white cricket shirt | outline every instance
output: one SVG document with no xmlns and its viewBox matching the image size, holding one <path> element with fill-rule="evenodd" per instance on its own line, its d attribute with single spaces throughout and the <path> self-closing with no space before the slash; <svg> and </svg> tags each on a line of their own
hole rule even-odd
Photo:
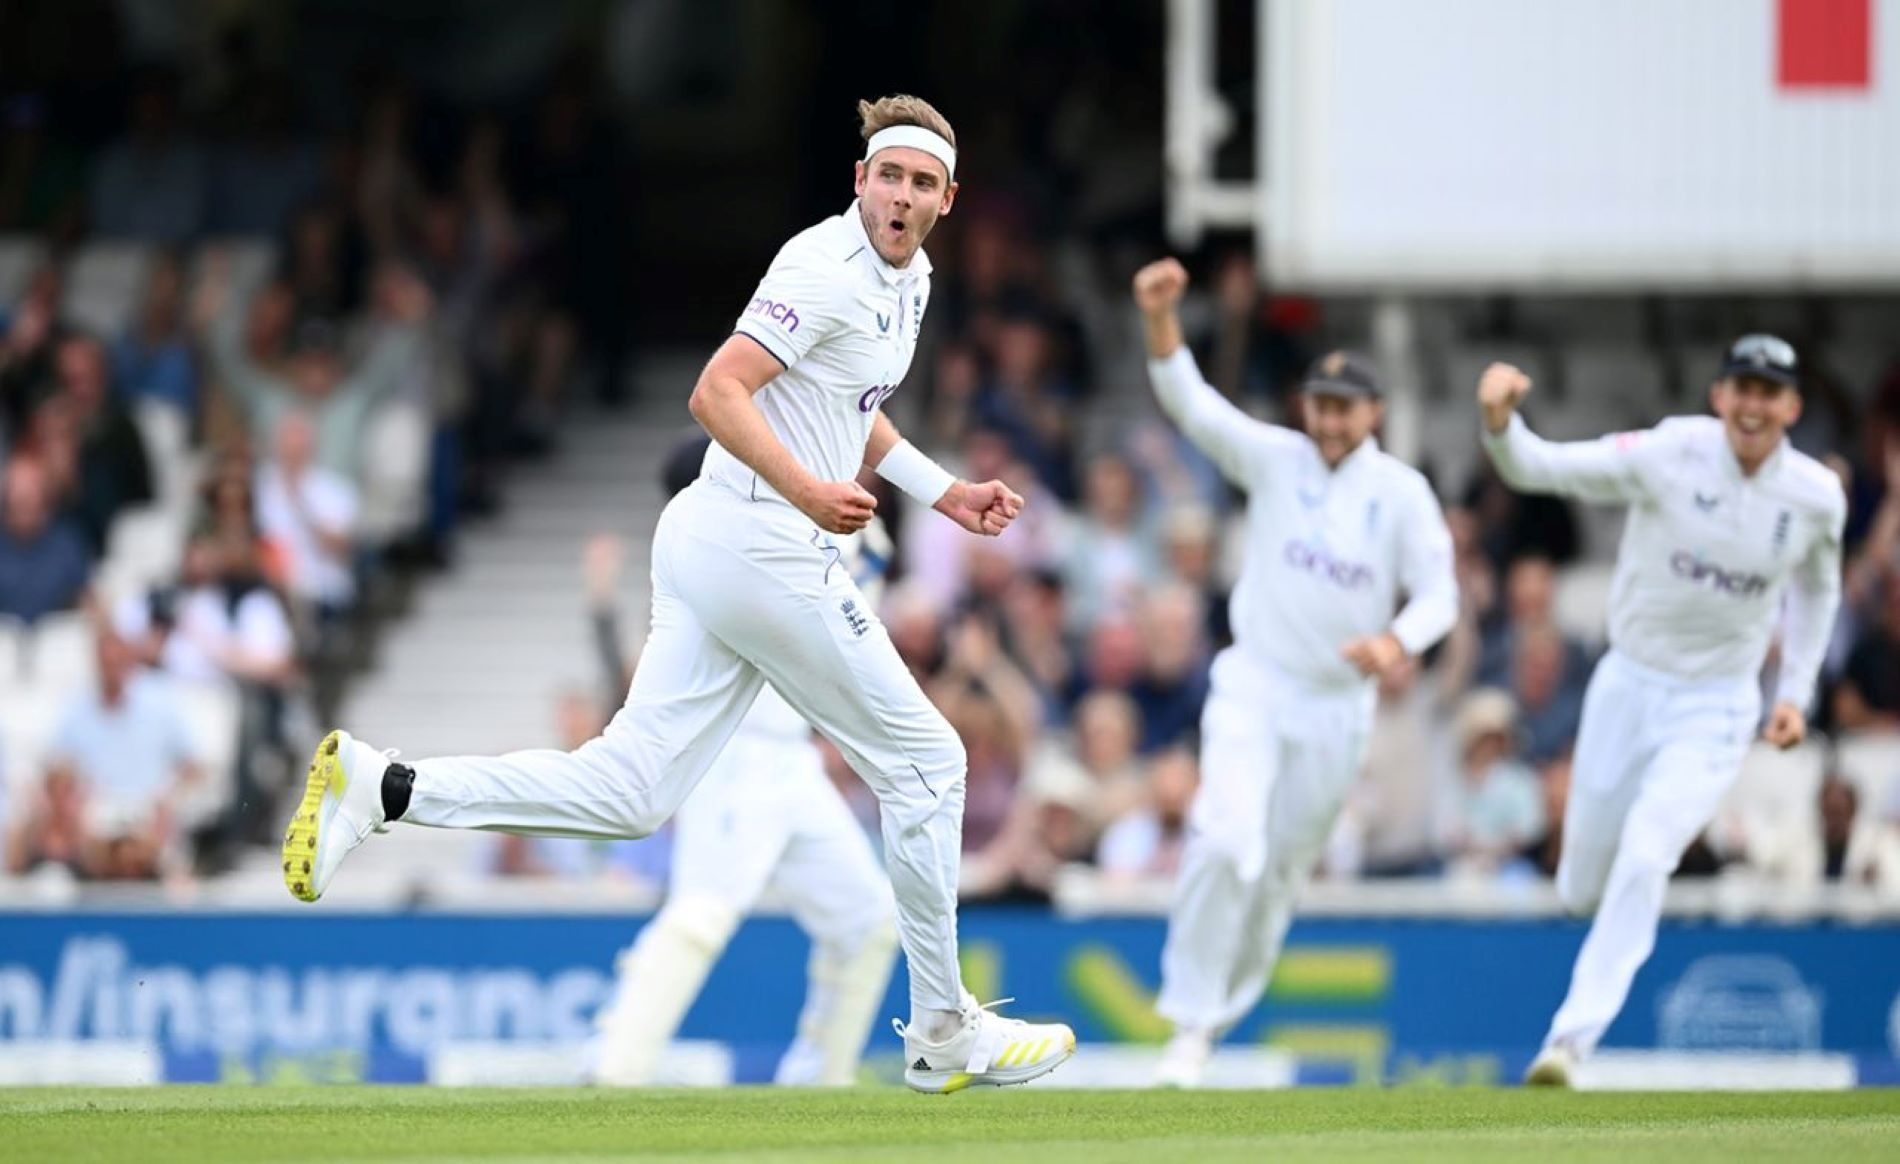
<svg viewBox="0 0 1900 1164">
<path fill-rule="evenodd" d="M 1503 434 L 1481 433 L 1484 446 L 1507 484 L 1522 490 L 1562 494 L 1590 502 L 1627 504 L 1629 515 L 1617 557 L 1609 610 L 1609 641 L 1615 649 L 1646 667 L 1692 681 L 1758 673 L 1786 602 L 1787 623 L 1776 699 L 1808 707 L 1840 595 L 1840 543 L 1846 512 L 1845 494 L 1834 473 L 1784 442 L 1752 476 L 1743 474 L 1718 418 L 1676 417 L 1648 430 L 1614 434 L 1591 441 L 1559 443 L 1541 440 L 1515 414 Z"/>
<path fill-rule="evenodd" d="M 1424 651 L 1452 628 L 1458 612 L 1451 539 L 1436 498 L 1422 474 L 1382 451 L 1371 437 L 1331 469 L 1306 435 L 1254 420 L 1205 383 L 1191 354 L 1184 346 L 1165 359 L 1149 361 L 1150 376 L 1163 409 L 1228 478 L 1248 493 L 1245 556 L 1230 604 L 1235 643 L 1293 677 L 1321 687 L 1370 684 L 1339 652 L 1350 639 L 1391 631 L 1412 655 Z M 1408 598 L 1394 617 L 1401 592 Z"/>
<path fill-rule="evenodd" d="M 907 268 L 893 268 L 876 253 L 864 230 L 857 201 L 844 214 L 829 218 L 798 234 L 782 247 L 734 329 L 758 343 L 786 368 L 753 397 L 771 429 L 798 462 L 822 481 L 846 481 L 858 476 L 875 413 L 908 373 L 929 295 L 930 260 L 920 248 Z M 704 460 L 701 475 L 752 499 L 783 501 L 752 469 L 715 442 Z"/>
</svg>

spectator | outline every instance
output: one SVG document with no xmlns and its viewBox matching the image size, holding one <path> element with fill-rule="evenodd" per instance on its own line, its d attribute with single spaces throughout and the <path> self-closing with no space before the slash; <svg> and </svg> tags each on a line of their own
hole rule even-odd
<svg viewBox="0 0 1900 1164">
<path fill-rule="evenodd" d="M 1486 873 L 1501 871 L 1544 832 L 1544 808 L 1535 773 L 1518 759 L 1513 741 L 1517 711 L 1509 695 L 1493 689 L 1482 689 L 1467 696 L 1459 709 L 1454 730 L 1459 750 L 1458 781 L 1450 790 L 1441 814 L 1440 838 L 1442 849 L 1453 866 Z"/>
<path fill-rule="evenodd" d="M 1168 572 L 1173 579 L 1192 588 L 1200 597 L 1205 616 L 1203 638 L 1210 651 L 1219 651 L 1232 643 L 1232 633 L 1229 618 L 1227 589 L 1218 575 L 1219 553 L 1219 526 L 1211 512 L 1198 506 L 1183 506 L 1172 510 L 1165 519 L 1163 529 L 1165 558 Z"/>
<path fill-rule="evenodd" d="M 71 521 L 54 516 L 46 487 L 45 472 L 37 460 L 27 457 L 15 457 L 5 466 L 4 495 L 0 497 L 0 612 L 30 623 L 52 613 L 73 608 L 84 598 L 90 574 L 90 561 L 83 535 Z"/>
<path fill-rule="evenodd" d="M 1554 880 L 1561 860 L 1563 829 L 1573 771 L 1573 753 L 1567 751 L 1544 765 L 1539 780 L 1545 825 L 1543 835 L 1526 848 L 1524 856 L 1544 877 Z"/>
<path fill-rule="evenodd" d="M 111 386 L 111 367 L 106 349 L 95 337 L 72 333 L 59 341 L 54 358 L 59 401 L 64 407 L 64 420 L 71 424 L 76 444 L 76 488 L 71 509 L 96 554 L 102 551 L 113 520 L 123 509 L 154 500 L 152 471 L 141 433 Z"/>
<path fill-rule="evenodd" d="M 138 317 L 118 343 L 113 356 L 120 394 L 132 401 L 154 400 L 170 405 L 184 417 L 195 421 L 199 414 L 199 376 L 195 356 L 186 325 L 183 263 L 176 251 L 160 253 L 152 263 Z"/>
<path fill-rule="evenodd" d="M 178 122 L 175 79 L 153 72 L 136 84 L 130 99 L 127 136 L 105 149 L 94 170 L 91 191 L 92 225 L 101 235 L 172 245 L 188 243 L 200 232 L 208 205 L 208 173 L 204 153 L 186 137 Z"/>
<path fill-rule="evenodd" d="M 929 689 L 933 699 L 959 733 L 969 757 L 966 783 L 964 848 L 966 852 L 986 847 L 1002 827 L 1017 793 L 1024 761 L 1039 726 L 1038 704 L 1032 685 L 1002 650 L 995 626 L 983 615 L 965 615 L 952 630 L 943 668 Z"/>
<path fill-rule="evenodd" d="M 1076 629 L 1083 630 L 1115 612 L 1130 612 L 1140 591 L 1160 574 L 1159 545 L 1144 521 L 1137 478 L 1130 464 L 1117 454 L 1102 454 L 1089 462 L 1083 512 L 1074 521 L 1064 566 L 1065 584 Z"/>
<path fill-rule="evenodd" d="M 1083 671 L 1078 677 L 1079 683 L 1070 693 L 1071 702 L 1079 700 L 1091 692 L 1110 691 L 1127 694 L 1132 692 L 1148 667 L 1147 641 L 1139 624 L 1126 614 L 1104 616 L 1090 628 Z"/>
<path fill-rule="evenodd" d="M 1052 569 L 1019 573 L 1013 580 L 1002 609 L 1007 648 L 1039 695 L 1045 723 L 1060 723 L 1066 708 L 1067 697 L 1078 681 L 1077 661 L 1063 629 L 1068 625 L 1062 577 Z"/>
<path fill-rule="evenodd" d="M 1818 795 L 1823 847 L 1823 876 L 1829 883 L 1850 879 L 1849 860 L 1855 837 L 1855 827 L 1859 804 L 1858 790 L 1851 784 L 1831 774 L 1822 784 Z"/>
<path fill-rule="evenodd" d="M 254 546 L 243 542 L 232 545 L 211 534 L 200 532 L 186 546 L 178 586 L 158 589 L 123 602 L 114 616 L 115 627 L 142 662 L 184 682 L 216 682 L 227 678 L 281 688 L 288 686 L 297 674 L 292 628 L 282 602 L 258 577 Z"/>
<path fill-rule="evenodd" d="M 1142 733 L 1139 708 L 1127 694 L 1113 690 L 1096 690 L 1085 696 L 1076 707 L 1072 745 L 1055 739 L 1045 740 L 1031 760 L 1022 800 L 1031 805 L 1041 801 L 1056 801 L 1077 806 L 1089 826 L 1091 843 L 1101 827 L 1133 810 L 1145 797 L 1144 773 L 1136 750 Z"/>
<path fill-rule="evenodd" d="M 1209 655 L 1203 633 L 1205 617 L 1199 594 L 1184 584 L 1161 585 L 1147 596 L 1141 608 L 1141 630 L 1144 640 L 1145 667 L 1130 691 L 1142 715 L 1141 753 L 1146 756 L 1178 743 L 1195 730 L 1208 693 Z"/>
<path fill-rule="evenodd" d="M 35 271 L 21 300 L 7 311 L 4 340 L 0 342 L 0 432 L 10 431 L 16 434 L 25 429 L 33 409 L 41 402 L 44 384 L 51 379 L 59 306 L 64 284 L 58 268 L 48 264 Z"/>
<path fill-rule="evenodd" d="M 997 321 L 994 331 L 994 371 L 978 394 L 976 415 L 980 423 L 1006 435 L 1016 458 L 1026 466 L 1035 479 L 1061 499 L 1075 498 L 1067 404 L 1073 393 L 1052 375 L 1052 335 L 1031 307 L 1023 305 Z"/>
<path fill-rule="evenodd" d="M 62 773 L 74 779 L 85 802 L 82 864 L 89 875 L 110 879 L 151 879 L 179 859 L 181 802 L 201 780 L 194 747 L 187 734 L 183 715 L 163 677 L 138 672 L 133 650 L 109 630 L 97 636 L 98 688 L 76 695 L 63 714 L 49 750 L 49 768 L 57 780 Z"/>
<path fill-rule="evenodd" d="M 1198 782 L 1198 767 L 1193 751 L 1182 745 L 1161 750 L 1150 762 L 1144 800 L 1137 808 L 1112 822 L 1102 836 L 1097 853 L 1097 865 L 1110 880 L 1130 880 L 1153 877 L 1171 878 L 1178 872 L 1187 829 L 1187 816 Z"/>
<path fill-rule="evenodd" d="M 70 768 L 53 768 L 33 790 L 10 834 L 6 849 L 6 870 L 19 876 L 44 867 L 62 868 L 75 877 L 89 873 L 90 848 L 87 834 L 85 792 Z"/>
<path fill-rule="evenodd" d="M 941 707 L 965 748 L 967 760 L 962 847 L 964 854 L 980 854 L 996 843 L 1010 819 L 1022 781 L 1026 743 L 1019 720 L 987 690 L 969 690 Z"/>
<path fill-rule="evenodd" d="M 292 597 L 326 620 L 345 613 L 353 604 L 355 589 L 353 570 L 354 536 L 358 503 L 357 492 L 348 479 L 314 462 L 314 429 L 305 414 L 291 411 L 280 418 L 274 444 L 275 457 L 258 468 L 255 493 L 258 526 L 264 537 L 272 541 L 284 557 L 288 589 Z"/>
<path fill-rule="evenodd" d="M 1484 628 L 1482 650 L 1475 679 L 1476 685 L 1498 687 L 1508 684 L 1520 640 L 1528 633 L 1544 628 L 1555 628 L 1556 568 L 1549 558 L 1533 555 L 1514 560 L 1505 572 L 1503 614 Z M 1589 675 L 1589 654 L 1582 644 L 1565 635 L 1563 641 L 1563 673 L 1566 683 L 1580 683 Z"/>
<path fill-rule="evenodd" d="M 1583 677 L 1569 669 L 1570 645 L 1553 626 L 1545 626 L 1528 629 L 1516 640 L 1510 685 L 1521 715 L 1524 758 L 1532 764 L 1543 764 L 1573 746 L 1579 728 L 1586 685 Z"/>
<path fill-rule="evenodd" d="M 1864 627 L 1847 660 L 1844 672 L 1832 698 L 1836 726 L 1845 731 L 1900 732 L 1900 568 L 1889 567 L 1880 588 L 1879 619 Z"/>
<path fill-rule="evenodd" d="M 309 412 L 316 430 L 316 458 L 327 470 L 355 482 L 359 477 L 363 442 L 375 407 L 406 386 L 415 374 L 423 337 L 419 327 L 430 311 L 428 290 L 411 277 L 399 277 L 397 291 L 387 298 L 390 326 L 378 330 L 355 367 L 345 368 L 340 328 L 329 320 L 311 319 L 297 325 L 288 363 L 280 369 L 255 358 L 260 345 L 273 341 L 288 308 L 282 287 L 267 288 L 265 302 L 253 309 L 247 336 L 240 320 L 224 314 L 210 328 L 209 349 L 219 382 L 241 408 L 257 448 L 270 447 L 285 413 L 300 409 Z M 216 315 L 221 308 L 224 287 L 209 282 L 199 316 Z M 207 280 L 229 279 L 214 267 Z"/>
</svg>

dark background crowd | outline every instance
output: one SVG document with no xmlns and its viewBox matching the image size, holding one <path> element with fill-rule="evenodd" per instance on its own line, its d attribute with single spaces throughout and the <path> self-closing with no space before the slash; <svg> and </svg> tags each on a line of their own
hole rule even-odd
<svg viewBox="0 0 1900 1164">
<path fill-rule="evenodd" d="M 1162 252 L 1160 6 L 1138 3 L 726 3 L 69 5 L 0 7 L 0 695 L 0 853 L 9 872 L 185 882 L 229 868 L 273 836 L 300 760 L 420 588 L 457 566 L 458 538 L 507 506 L 511 485 L 561 457 L 563 429 L 595 413 L 656 405 L 638 370 L 655 353 L 711 351 L 781 239 L 846 204 L 857 98 L 906 89 L 933 99 L 958 128 L 964 192 L 929 245 L 937 273 L 924 346 L 892 409 L 908 434 L 971 476 L 1012 480 L 1032 502 L 1009 535 L 981 542 L 883 492 L 899 564 L 881 612 L 899 649 L 968 745 L 965 892 L 1042 899 L 1077 865 L 1129 884 L 1172 874 L 1197 776 L 1196 732 L 1211 656 L 1226 644 L 1240 498 L 1150 408 L 1124 286 L 1136 263 Z M 1374 752 L 1324 860 L 1327 875 L 1540 879 L 1554 871 L 1582 691 L 1600 642 L 1614 518 L 1508 492 L 1478 457 L 1469 397 L 1477 360 L 1505 354 L 1539 374 L 1542 429 L 1577 438 L 1700 408 L 1717 345 L 1745 326 L 1775 329 L 1804 350 L 1807 410 L 1794 442 L 1839 471 L 1851 497 L 1845 601 L 1813 719 L 1823 734 L 1782 781 L 1750 777 L 1682 871 L 1900 883 L 1900 379 L 1887 302 L 1766 293 L 1679 299 L 1633 294 L 1578 302 L 1494 295 L 1421 301 L 1422 463 L 1445 501 L 1458 552 L 1462 617 L 1448 641 L 1384 686 Z M 1250 240 L 1212 238 L 1193 255 L 1192 342 L 1212 383 L 1263 420 L 1297 424 L 1297 376 L 1320 351 L 1366 341 L 1368 303 L 1285 294 L 1259 280 Z M 663 862 L 510 842 L 493 856 L 498 871 L 588 876 L 606 865 L 653 876 Z M 564 703 L 562 734 L 583 739 L 607 710 L 586 699 Z M 589 552 L 589 594 L 611 603 L 614 549 Z M 862 812 L 871 802 L 833 765 Z"/>
</svg>

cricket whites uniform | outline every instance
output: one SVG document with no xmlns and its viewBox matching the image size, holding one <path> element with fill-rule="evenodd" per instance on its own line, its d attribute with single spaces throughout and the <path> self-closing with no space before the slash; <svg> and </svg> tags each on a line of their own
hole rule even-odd
<svg viewBox="0 0 1900 1164">
<path fill-rule="evenodd" d="M 647 836 L 674 813 L 715 761 L 768 682 L 798 715 L 832 741 L 880 799 L 883 840 L 915 1007 L 956 1011 L 964 1004 L 957 963 L 955 910 L 965 773 L 962 743 L 906 668 L 833 539 L 716 442 L 708 451 L 699 479 L 667 505 L 652 542 L 652 627 L 627 698 L 602 735 L 572 753 L 548 750 L 417 761 L 407 821 L 423 825 L 590 837 Z M 786 367 L 753 398 L 777 437 L 805 468 L 824 481 L 848 481 L 858 474 L 876 411 L 908 371 L 929 293 L 930 261 L 920 249 L 906 270 L 887 265 L 869 243 L 857 205 L 794 236 L 778 254 L 735 327 Z"/>
<path fill-rule="evenodd" d="M 1371 437 L 1330 470 L 1306 435 L 1253 421 L 1204 382 L 1190 353 L 1184 348 L 1148 365 L 1158 400 L 1188 438 L 1248 495 L 1246 557 L 1231 601 L 1235 643 L 1216 658 L 1202 721 L 1201 775 L 1163 956 L 1159 1012 L 1179 1028 L 1218 1035 L 1245 1015 L 1261 996 L 1290 924 L 1293 904 L 1362 765 L 1376 701 L 1376 685 L 1340 656 L 1348 640 L 1391 631 L 1412 655 L 1427 649 L 1451 628 L 1458 612 L 1451 543 L 1438 503 L 1422 475 L 1379 449 Z M 1395 619 L 1400 593 L 1409 597 Z"/>
<path fill-rule="evenodd" d="M 1610 595 L 1609 650 L 1589 681 L 1572 771 L 1556 888 L 1569 910 L 1596 914 L 1545 1042 L 1583 1056 L 1593 1049 L 1621 1008 L 1634 975 L 1652 951 L 1667 879 L 1737 777 L 1761 716 L 1758 673 L 1786 608 L 1777 700 L 1807 708 L 1838 604 L 1844 493 L 1832 472 L 1784 442 L 1751 476 L 1742 472 L 1719 419 L 1678 417 L 1647 430 L 1570 443 L 1544 442 L 1515 414 L 1502 434 L 1483 433 L 1483 445 L 1508 485 L 1630 507 Z"/>
<path fill-rule="evenodd" d="M 891 887 L 861 827 L 828 777 L 810 727 L 776 691 L 766 687 L 726 747 L 674 818 L 674 841 L 668 902 L 621 958 L 617 996 L 603 1011 L 596 1080 L 611 1085 L 640 1086 L 658 1082 L 662 1057 L 708 973 L 742 920 L 769 887 L 811 938 L 807 995 L 794 1042 L 778 1066 L 777 1083 L 841 1086 L 854 1081 L 876 1008 L 883 999 L 896 951 Z M 881 561 L 850 546 L 860 586 L 874 596 L 880 587 Z"/>
</svg>

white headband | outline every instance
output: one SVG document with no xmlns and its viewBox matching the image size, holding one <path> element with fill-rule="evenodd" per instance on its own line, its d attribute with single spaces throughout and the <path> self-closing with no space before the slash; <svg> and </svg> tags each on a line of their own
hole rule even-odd
<svg viewBox="0 0 1900 1164">
<path fill-rule="evenodd" d="M 949 178 L 954 181 L 956 162 L 956 150 L 942 136 L 924 127 L 912 125 L 893 125 L 878 131 L 868 141 L 864 160 L 867 164 L 881 150 L 893 147 L 906 147 L 916 149 L 935 157 L 945 165 Z"/>
</svg>

